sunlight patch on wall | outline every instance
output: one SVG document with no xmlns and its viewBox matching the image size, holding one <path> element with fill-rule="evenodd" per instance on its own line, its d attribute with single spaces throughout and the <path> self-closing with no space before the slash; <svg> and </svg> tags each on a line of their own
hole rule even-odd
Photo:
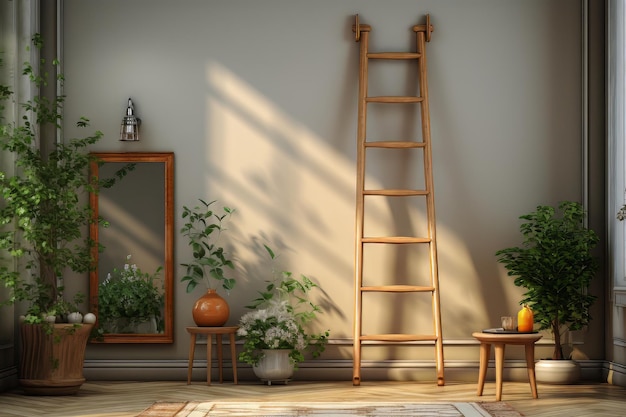
<svg viewBox="0 0 626 417">
<path fill-rule="evenodd" d="M 341 221 L 352 220 L 352 209 L 354 202 L 353 172 L 351 164 L 335 152 L 325 146 L 325 139 L 317 137 L 306 127 L 289 118 L 278 106 L 224 68 L 213 64 L 208 71 L 208 80 L 212 93 L 207 99 L 207 161 L 210 167 L 207 173 L 207 192 L 223 195 L 236 206 L 250 209 L 241 214 L 256 225 L 280 229 L 289 225 L 290 234 L 300 232 L 326 239 L 319 231 L 334 233 L 330 228 L 332 216 L 341 215 Z"/>
<path fill-rule="evenodd" d="M 307 275 L 333 295 L 324 297 L 324 292 L 317 292 L 321 302 L 333 300 L 320 321 L 344 320 L 346 329 L 351 324 L 352 292 L 352 269 L 354 210 L 354 173 L 352 163 L 326 145 L 327 138 L 319 138 L 307 127 L 290 118 L 282 109 L 257 90 L 220 65 L 212 64 L 207 69 L 208 92 L 206 106 L 206 151 L 207 171 L 204 185 L 205 194 L 237 209 L 236 219 L 231 222 L 230 228 L 238 240 L 236 250 L 238 259 L 245 270 L 241 272 L 240 282 L 250 281 L 252 285 L 241 285 L 238 290 L 249 292 L 252 300 L 256 290 L 271 276 L 261 244 L 269 244 L 280 257 L 279 268 Z M 335 322 L 336 337 L 342 332 Z"/>
</svg>

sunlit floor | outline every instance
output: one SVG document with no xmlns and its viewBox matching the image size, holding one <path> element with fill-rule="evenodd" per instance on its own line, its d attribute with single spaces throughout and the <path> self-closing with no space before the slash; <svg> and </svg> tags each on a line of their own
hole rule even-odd
<svg viewBox="0 0 626 417">
<path fill-rule="evenodd" d="M 359 386 L 353 386 L 351 381 L 315 382 L 293 381 L 287 384 L 264 385 L 259 382 L 244 382 L 237 385 L 230 383 L 207 385 L 201 381 L 188 385 L 182 381 L 160 382 L 86 382 L 77 395 L 56 397 L 25 396 L 18 390 L 0 394 L 0 416 L 7 417 L 25 416 L 74 417 L 128 417 L 135 416 L 156 401 L 291 401 L 295 402 L 326 401 L 422 401 L 495 401 L 495 383 L 486 383 L 483 397 L 476 396 L 476 384 L 448 382 L 441 388 L 430 382 L 416 382 L 378 381 L 364 382 Z M 516 382 L 505 382 L 503 386 L 503 400 L 525 415 L 542 417 L 562 416 L 572 417 L 581 416 L 626 416 L 626 388 L 605 384 L 552 385 L 538 384 L 539 399 L 532 399 L 528 383 Z"/>
</svg>

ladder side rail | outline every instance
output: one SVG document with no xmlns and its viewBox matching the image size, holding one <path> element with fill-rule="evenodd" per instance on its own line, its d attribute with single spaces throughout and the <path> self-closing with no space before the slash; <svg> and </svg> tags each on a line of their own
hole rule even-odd
<svg viewBox="0 0 626 417">
<path fill-rule="evenodd" d="M 444 376 L 444 366 L 442 332 L 440 302 L 436 237 L 436 226 L 434 196 L 434 188 L 432 158 L 432 148 L 430 122 L 427 68 L 427 57 L 425 47 L 426 38 L 424 31 L 417 31 L 417 51 L 420 56 L 418 60 L 420 95 L 423 99 L 421 106 L 422 130 L 422 138 L 426 145 L 424 149 L 425 154 L 424 163 L 426 186 L 428 191 L 427 202 L 429 237 L 431 238 L 430 249 L 430 262 L 432 285 L 435 289 L 432 294 L 433 300 L 432 305 L 434 333 L 437 337 L 435 349 L 435 353 L 437 364 L 437 384 L 442 387 L 445 383 Z"/>
<path fill-rule="evenodd" d="M 354 318 L 353 351 L 353 385 L 360 385 L 361 375 L 360 369 L 361 365 L 362 304 L 363 260 L 364 207 L 365 159 L 365 146 L 367 130 L 367 104 L 366 99 L 368 91 L 368 63 L 367 54 L 369 38 L 369 28 L 363 31 L 360 25 L 354 28 L 360 33 L 359 79 L 357 135 L 357 176 L 356 193 L 357 197 L 356 206 L 355 241 Z"/>
</svg>

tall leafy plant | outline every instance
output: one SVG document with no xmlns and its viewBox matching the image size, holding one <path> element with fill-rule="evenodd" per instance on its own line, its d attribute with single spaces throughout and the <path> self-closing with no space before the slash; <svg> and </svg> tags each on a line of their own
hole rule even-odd
<svg viewBox="0 0 626 417">
<path fill-rule="evenodd" d="M 64 305 L 62 275 L 68 268 L 76 272 L 85 272 L 94 266 L 91 252 L 93 244 L 83 233 L 87 224 L 94 220 L 86 196 L 88 192 L 97 192 L 100 186 L 111 186 L 114 181 L 93 179 L 88 177 L 88 167 L 93 158 L 87 149 L 102 137 L 102 132 L 97 131 L 82 138 L 72 139 L 63 143 L 53 143 L 52 149 L 45 154 L 41 149 L 42 138 L 40 132 L 51 127 L 55 131 L 60 130 L 63 118 L 62 108 L 66 96 L 58 95 L 51 98 L 38 93 L 33 99 L 21 104 L 25 115 L 15 122 L 8 122 L 0 114 L 0 150 L 13 154 L 15 162 L 14 172 L 0 171 L 0 191 L 3 201 L 0 211 L 0 250 L 20 263 L 18 270 L 6 262 L 0 267 L 0 279 L 10 290 L 9 303 L 24 300 L 29 301 L 27 321 L 33 323 L 41 322 L 46 315 L 56 315 Z M 48 84 L 50 76 L 46 73 L 40 74 L 31 63 L 26 62 L 23 67 L 23 74 L 38 91 Z M 12 98 L 13 92 L 4 85 L 0 90 L 2 103 Z M 40 35 L 35 35 L 32 40 L 33 46 L 39 50 L 44 46 Z M 80 118 L 76 125 L 81 128 L 87 128 L 90 122 L 85 118 Z M 55 82 L 63 83 L 63 75 L 58 75 Z M 45 59 L 40 59 L 40 67 L 44 67 Z M 60 64 L 56 59 L 52 64 L 56 67 Z"/>
<path fill-rule="evenodd" d="M 510 247 L 496 252 L 498 262 L 502 263 L 508 271 L 508 275 L 514 277 L 514 284 L 527 290 L 519 304 L 528 304 L 533 311 L 535 322 L 539 323 L 541 330 L 550 330 L 554 336 L 555 344 L 553 359 L 563 359 L 562 334 L 563 330 L 579 330 L 589 323 L 591 318 L 589 310 L 596 297 L 588 293 L 592 279 L 598 268 L 598 263 L 591 251 L 599 241 L 596 232 L 584 226 L 585 212 L 580 203 L 568 201 L 560 202 L 557 209 L 551 206 L 538 206 L 535 211 L 520 217 L 524 222 L 520 227 L 523 238 L 522 246 Z"/>
</svg>

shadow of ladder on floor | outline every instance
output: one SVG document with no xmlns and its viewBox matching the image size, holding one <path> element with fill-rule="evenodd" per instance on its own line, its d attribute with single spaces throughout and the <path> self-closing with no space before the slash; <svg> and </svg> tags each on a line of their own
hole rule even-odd
<svg viewBox="0 0 626 417">
<path fill-rule="evenodd" d="M 405 344 L 413 342 L 433 342 L 435 346 L 437 385 L 444 386 L 444 368 L 436 240 L 434 195 L 427 78 L 427 69 L 425 43 L 429 42 L 433 28 L 430 22 L 430 16 L 426 15 L 426 24 L 413 26 L 416 37 L 416 52 L 385 52 L 373 53 L 368 51 L 371 26 L 358 23 L 360 17 L 356 14 L 353 29 L 356 40 L 360 45 L 357 142 L 357 191 L 355 241 L 355 278 L 353 380 L 353 385 L 361 385 L 361 353 L 363 342 L 382 342 L 386 344 Z M 363 297 L 364 293 L 412 293 L 417 296 L 430 295 L 433 324 L 433 334 L 363 334 L 363 322 L 364 318 Z M 425 286 L 399 284 L 391 285 L 364 285 L 364 264 L 363 257 L 365 245 L 390 245 L 394 247 L 401 245 L 428 245 L 430 284 Z M 365 222 L 365 199 L 374 196 L 399 199 L 413 197 L 424 198 L 426 203 L 427 227 L 426 236 L 394 236 L 372 237 L 364 236 Z M 396 152 L 418 149 L 423 156 L 424 184 L 422 189 L 365 189 L 366 161 L 367 151 L 375 149 Z M 422 141 L 367 141 L 367 117 L 368 105 L 372 103 L 393 104 L 394 106 L 404 104 L 418 105 L 420 109 Z M 370 60 L 402 60 L 406 62 L 417 61 L 418 96 L 368 96 L 368 66 Z"/>
</svg>

